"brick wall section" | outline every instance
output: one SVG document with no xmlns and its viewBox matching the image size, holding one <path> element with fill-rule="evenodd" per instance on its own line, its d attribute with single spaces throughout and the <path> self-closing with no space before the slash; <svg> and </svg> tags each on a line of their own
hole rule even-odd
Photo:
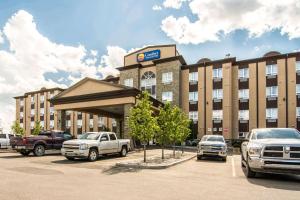
<svg viewBox="0 0 300 200">
<path fill-rule="evenodd" d="M 173 105 L 181 106 L 180 105 L 180 79 L 181 81 L 180 75 L 180 71 L 181 63 L 178 61 L 171 61 L 173 62 L 169 62 L 157 64 L 156 69 L 156 81 L 157 83 L 156 96 L 159 101 L 162 101 L 162 92 L 164 92 L 171 91 L 173 94 Z M 173 74 L 173 82 L 170 84 L 163 84 L 162 81 L 162 74 L 167 72 L 172 72 Z"/>
<path fill-rule="evenodd" d="M 121 71 L 120 74 L 120 84 L 124 85 L 124 81 L 125 79 L 129 79 L 132 78 L 133 80 L 133 86 L 138 89 L 139 89 L 139 69 L 137 68 L 133 69 L 132 69 Z"/>
</svg>

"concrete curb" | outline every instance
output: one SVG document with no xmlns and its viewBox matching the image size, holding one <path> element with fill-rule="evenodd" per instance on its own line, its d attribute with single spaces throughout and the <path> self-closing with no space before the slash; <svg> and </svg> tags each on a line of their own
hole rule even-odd
<svg viewBox="0 0 300 200">
<path fill-rule="evenodd" d="M 139 163 L 127 163 L 123 162 L 122 164 L 122 162 L 116 163 L 116 166 L 119 167 L 127 167 L 141 169 L 165 169 L 176 165 L 187 161 L 192 159 L 196 157 L 196 155 L 192 155 L 194 156 L 190 156 L 186 158 L 182 159 L 179 160 L 168 164 L 157 165 L 153 165 L 149 166 L 142 165 Z"/>
</svg>

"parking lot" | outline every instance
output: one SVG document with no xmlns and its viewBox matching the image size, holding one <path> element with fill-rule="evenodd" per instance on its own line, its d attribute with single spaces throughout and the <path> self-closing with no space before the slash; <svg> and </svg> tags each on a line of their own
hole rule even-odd
<svg viewBox="0 0 300 200">
<path fill-rule="evenodd" d="M 229 156 L 226 163 L 215 159 L 197 161 L 196 158 L 186 162 L 167 169 L 159 170 L 141 170 L 129 168 L 119 168 L 114 166 L 117 161 L 134 159 L 142 157 L 142 152 L 132 152 L 125 158 L 114 156 L 100 158 L 97 162 L 75 161 L 69 161 L 57 154 L 49 155 L 42 157 L 23 157 L 16 153 L 1 153 L 0 154 L 0 175 L 1 179 L 0 184 L 0 200 L 8 200 L 20 199 L 24 200 L 65 199 L 79 200 L 102 199 L 108 200 L 113 199 L 160 199 L 214 199 L 218 200 L 223 199 L 269 199 L 276 200 L 299 199 L 300 193 L 300 178 L 296 176 L 262 175 L 254 179 L 246 179 L 240 167 L 240 157 L 237 155 Z M 149 156 L 157 154 L 160 155 L 160 150 L 152 150 L 147 152 Z"/>
</svg>

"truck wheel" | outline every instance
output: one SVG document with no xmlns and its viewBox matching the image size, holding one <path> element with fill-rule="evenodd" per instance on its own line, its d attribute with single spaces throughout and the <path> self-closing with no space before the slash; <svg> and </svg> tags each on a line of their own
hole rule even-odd
<svg viewBox="0 0 300 200">
<path fill-rule="evenodd" d="M 122 157 L 126 157 L 127 153 L 127 147 L 125 146 L 123 146 L 121 150 L 120 155 Z"/>
<path fill-rule="evenodd" d="M 248 163 L 249 157 L 247 156 L 246 164 L 245 169 L 245 174 L 247 178 L 254 178 L 256 174 L 254 171 L 252 171 Z"/>
<path fill-rule="evenodd" d="M 28 156 L 30 153 L 30 151 L 21 151 L 20 154 L 24 156 Z"/>
<path fill-rule="evenodd" d="M 95 149 L 90 149 L 89 153 L 88 160 L 92 162 L 96 161 L 98 158 L 98 151 Z"/>
<path fill-rule="evenodd" d="M 222 158 L 222 161 L 226 162 L 227 161 L 227 157 L 223 157 L 225 158 Z"/>
<path fill-rule="evenodd" d="M 42 145 L 36 145 L 34 149 L 34 155 L 37 156 L 44 156 L 45 154 L 45 147 Z"/>
<path fill-rule="evenodd" d="M 75 160 L 75 158 L 74 157 L 70 157 L 66 156 L 67 159 L 71 161 Z"/>
</svg>

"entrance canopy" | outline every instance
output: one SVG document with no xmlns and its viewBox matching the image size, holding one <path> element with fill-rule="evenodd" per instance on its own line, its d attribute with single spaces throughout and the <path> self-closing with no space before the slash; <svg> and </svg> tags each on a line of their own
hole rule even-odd
<svg viewBox="0 0 300 200">
<path fill-rule="evenodd" d="M 115 118 L 123 118 L 126 111 L 124 106 L 129 105 L 133 106 L 136 102 L 136 96 L 142 92 L 135 88 L 129 87 L 100 80 L 89 78 L 84 78 L 84 79 L 57 95 L 49 101 L 54 105 L 54 110 L 72 110 L 81 112 L 85 112 L 95 114 L 100 114 L 104 116 Z M 157 99 L 151 98 L 154 107 L 158 107 L 161 104 Z"/>
</svg>

